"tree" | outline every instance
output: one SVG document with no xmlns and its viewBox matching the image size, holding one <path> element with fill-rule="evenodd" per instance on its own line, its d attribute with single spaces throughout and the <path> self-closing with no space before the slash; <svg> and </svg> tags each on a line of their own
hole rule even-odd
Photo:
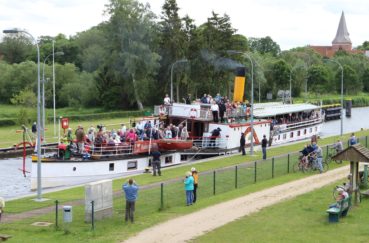
<svg viewBox="0 0 369 243">
<path fill-rule="evenodd" d="M 3 59 L 7 62 L 11 64 L 15 63 L 19 63 L 25 61 L 29 56 L 32 52 L 33 45 L 30 39 L 22 33 L 18 33 L 20 34 L 16 34 L 6 35 L 3 39 L 3 40 L 0 44 L 0 56 L 3 55 Z"/>
<path fill-rule="evenodd" d="M 143 109 L 143 100 L 150 91 L 149 85 L 157 71 L 159 67 L 160 56 L 153 50 L 152 46 L 155 36 L 157 28 L 154 21 L 155 16 L 149 9 L 149 5 L 144 5 L 133 0 L 111 0 L 107 6 L 106 13 L 110 15 L 110 19 L 105 28 L 106 35 L 110 36 L 109 40 L 111 55 L 104 67 L 101 71 L 106 69 L 111 70 L 106 72 L 111 74 L 115 80 L 119 81 L 119 91 L 128 96 L 127 103 L 136 103 L 139 109 Z M 105 87 L 108 89 L 117 88 L 115 87 Z M 114 104 L 118 106 L 123 104 Z"/>
<path fill-rule="evenodd" d="M 184 25 L 183 20 L 179 16 L 178 11 L 179 9 L 176 0 L 166 0 L 162 8 L 162 14 L 161 18 L 162 20 L 159 24 L 160 35 L 159 40 L 160 38 L 159 44 L 160 54 L 162 57 L 161 61 L 161 65 L 160 76 L 165 79 L 169 81 L 170 77 L 170 73 L 171 65 L 178 60 L 185 58 L 185 54 L 187 50 L 188 46 L 187 39 L 188 37 L 186 31 L 191 31 L 184 29 L 190 25 Z M 179 102 L 180 91 L 180 87 L 182 75 L 175 75 L 176 79 L 175 83 L 176 87 L 176 94 L 177 102 Z M 191 19 L 187 18 L 185 24 L 191 24 Z M 178 74 L 177 70 L 174 74 Z M 176 67 L 178 70 L 178 65 Z"/>
<path fill-rule="evenodd" d="M 312 91 L 321 94 L 330 89 L 331 90 L 332 88 L 329 82 L 329 72 L 326 66 L 322 65 L 312 65 L 308 70 L 308 78 L 307 91 Z"/>
<path fill-rule="evenodd" d="M 363 44 L 358 46 L 357 49 L 360 50 L 365 50 L 363 51 L 368 50 L 369 50 L 369 41 L 364 41 Z"/>
<path fill-rule="evenodd" d="M 363 87 L 363 83 L 362 82 L 359 78 L 355 70 L 349 66 L 347 65 L 343 65 L 343 73 L 344 81 L 343 79 L 344 85 L 344 92 L 347 94 L 356 94 L 361 91 L 362 91 Z M 335 78 L 336 90 L 339 91 L 341 90 L 341 71 L 337 71 Z"/>
<path fill-rule="evenodd" d="M 34 92 L 28 88 L 24 88 L 26 89 L 20 91 L 19 94 L 15 95 L 12 96 L 14 97 L 10 99 L 10 102 L 15 105 L 21 105 L 27 107 L 36 107 L 37 102 L 37 98 Z"/>
<path fill-rule="evenodd" d="M 362 79 L 364 90 L 365 92 L 369 92 L 369 68 L 366 68 L 363 74 L 361 79 Z"/>
<path fill-rule="evenodd" d="M 279 90 L 289 90 L 289 82 L 290 68 L 287 63 L 284 60 L 280 59 L 272 66 L 272 68 L 273 80 L 271 80 L 272 82 L 273 83 L 269 82 L 270 86 L 274 92 L 278 91 Z"/>
<path fill-rule="evenodd" d="M 252 51 L 256 51 L 262 54 L 270 53 L 271 54 L 274 56 L 276 56 L 281 52 L 280 47 L 277 43 L 273 41 L 271 37 L 267 36 L 266 37 L 260 38 L 250 38 L 249 41 L 250 47 Z"/>
</svg>

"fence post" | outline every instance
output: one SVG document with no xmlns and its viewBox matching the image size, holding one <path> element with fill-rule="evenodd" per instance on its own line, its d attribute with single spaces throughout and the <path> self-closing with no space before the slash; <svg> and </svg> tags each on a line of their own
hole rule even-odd
<svg viewBox="0 0 369 243">
<path fill-rule="evenodd" d="M 368 185 L 368 165 L 364 165 L 364 177 L 363 175 L 364 179 L 363 177 L 364 182 L 363 182 L 366 189 Z"/>
<path fill-rule="evenodd" d="M 326 148 L 326 156 L 324 157 L 328 157 L 329 151 L 329 145 L 327 145 Z"/>
<path fill-rule="evenodd" d="M 164 206 L 163 192 L 164 188 L 164 184 L 162 182 L 161 184 L 161 188 L 160 203 L 160 209 L 163 210 Z"/>
<path fill-rule="evenodd" d="M 257 179 L 257 161 L 255 161 L 254 164 L 254 183 L 256 183 Z"/>
<path fill-rule="evenodd" d="M 364 144 L 366 144 L 366 148 L 368 148 L 368 136 L 366 136 L 365 141 L 366 139 L 366 143 Z"/>
<path fill-rule="evenodd" d="M 287 161 L 287 166 L 288 164 L 287 172 L 290 173 L 290 155 L 288 152 Z"/>
<path fill-rule="evenodd" d="M 235 166 L 235 187 L 237 190 L 238 186 L 238 166 Z"/>
<path fill-rule="evenodd" d="M 91 226 L 93 227 L 90 229 L 94 231 L 95 227 L 94 220 L 94 201 L 91 201 Z"/>
<path fill-rule="evenodd" d="M 55 227 L 58 228 L 58 207 L 59 203 L 57 199 L 55 202 Z"/>
<path fill-rule="evenodd" d="M 273 156 L 272 161 L 272 178 L 274 178 L 274 165 L 275 161 Z"/>
<path fill-rule="evenodd" d="M 213 171 L 213 195 L 217 194 L 216 193 L 216 171 Z"/>
</svg>

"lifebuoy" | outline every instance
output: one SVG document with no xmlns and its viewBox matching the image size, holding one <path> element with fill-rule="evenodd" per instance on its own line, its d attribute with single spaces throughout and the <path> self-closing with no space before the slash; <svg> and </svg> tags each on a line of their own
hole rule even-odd
<svg viewBox="0 0 369 243">
<path fill-rule="evenodd" d="M 196 108 L 191 108 L 190 111 L 189 115 L 191 119 L 192 119 L 196 118 L 197 114 L 197 112 Z"/>
</svg>

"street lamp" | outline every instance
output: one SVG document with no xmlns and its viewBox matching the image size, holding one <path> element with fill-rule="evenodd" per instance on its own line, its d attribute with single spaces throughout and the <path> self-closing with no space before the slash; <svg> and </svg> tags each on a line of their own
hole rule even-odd
<svg viewBox="0 0 369 243">
<path fill-rule="evenodd" d="M 339 67 L 341 71 L 341 107 L 340 111 L 341 110 L 340 114 L 341 118 L 341 123 L 340 134 L 342 137 L 343 133 L 343 80 L 344 76 L 343 71 L 343 67 L 337 60 L 331 59 L 326 59 L 324 60 L 330 61 L 336 63 Z"/>
<path fill-rule="evenodd" d="M 36 45 L 37 49 L 37 73 L 38 77 L 37 79 L 38 83 L 37 88 L 38 95 L 37 96 L 37 199 L 38 201 L 42 201 L 41 171 L 41 138 L 40 134 L 41 128 L 40 105 L 41 101 L 40 90 L 40 51 L 38 43 L 34 37 L 31 34 L 24 30 L 14 29 L 9 29 L 7 30 L 3 30 L 4 35 L 5 34 L 11 34 L 22 33 L 26 34 L 31 37 L 31 38 Z"/>
<path fill-rule="evenodd" d="M 253 155 L 254 153 L 254 145 L 253 141 L 254 137 L 254 131 L 253 127 L 254 119 L 253 113 L 254 107 L 254 72 L 253 74 L 254 63 L 251 57 L 247 52 L 233 51 L 227 51 L 227 53 L 234 54 L 241 54 L 249 60 L 251 64 L 251 100 L 250 119 L 251 134 L 250 149 L 250 155 Z"/>
<path fill-rule="evenodd" d="M 186 59 L 181 59 L 176 61 L 171 65 L 171 76 L 170 91 L 170 97 L 172 103 L 173 101 L 173 69 L 175 65 L 179 63 L 184 63 L 189 61 Z"/>
<path fill-rule="evenodd" d="M 54 59 L 55 55 L 58 56 L 64 55 L 64 52 L 58 52 L 54 53 L 54 52 L 50 54 L 44 59 L 43 65 L 42 84 L 42 121 L 44 142 L 46 141 L 45 138 L 45 115 L 45 81 L 46 83 L 45 76 L 45 68 L 46 62 L 50 56 L 53 56 L 53 93 L 54 111 L 54 136 L 56 131 L 55 124 L 56 120 L 55 119 L 55 76 L 54 63 Z"/>
<path fill-rule="evenodd" d="M 304 65 L 301 64 L 293 67 L 290 69 L 289 82 L 290 99 L 290 104 L 292 104 L 292 72 L 296 69 L 300 67 L 305 67 L 306 69 L 305 62 Z"/>
</svg>

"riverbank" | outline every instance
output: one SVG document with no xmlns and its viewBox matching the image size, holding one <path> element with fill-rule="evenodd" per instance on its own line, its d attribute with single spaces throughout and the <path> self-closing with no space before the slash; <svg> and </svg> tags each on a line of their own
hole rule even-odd
<svg viewBox="0 0 369 243">
<path fill-rule="evenodd" d="M 200 176 L 201 184 L 199 188 L 199 201 L 194 207 L 185 207 L 182 196 L 183 192 L 182 178 L 183 172 L 189 170 L 192 165 L 171 168 L 165 171 L 161 177 L 156 177 L 146 174 L 134 176 L 135 180 L 141 185 L 157 184 L 164 183 L 164 204 L 160 211 L 160 187 L 155 186 L 147 190 L 140 191 L 135 224 L 123 224 L 124 206 L 123 197 L 114 198 L 114 218 L 96 222 L 95 231 L 91 232 L 89 224 L 84 223 L 84 205 L 73 207 L 74 221 L 70 226 L 70 233 L 66 235 L 60 230 L 55 231 L 54 227 L 39 228 L 30 226 L 31 222 L 40 221 L 55 222 L 55 213 L 50 213 L 43 215 L 32 215 L 33 218 L 26 219 L 8 224 L 1 225 L 2 232 L 9 234 L 16 235 L 18 239 L 24 240 L 28 237 L 41 239 L 45 242 L 74 242 L 82 240 L 113 242 L 120 241 L 135 233 L 169 219 L 196 211 L 206 207 L 273 186 L 310 176 L 312 174 L 292 173 L 292 165 L 298 159 L 295 153 L 290 156 L 284 156 L 285 159 L 270 159 L 266 161 L 262 161 L 255 167 L 253 161 L 260 159 L 260 153 L 255 156 L 236 156 L 218 159 L 195 165 L 200 172 L 209 172 Z M 28 198 L 7 202 L 7 213 L 13 213 L 25 212 L 37 208 L 52 206 L 57 198 L 61 205 L 84 198 L 83 186 L 71 189 L 43 195 L 51 200 L 40 203 L 35 202 Z M 304 144 L 299 143 L 286 146 L 268 149 L 268 156 L 271 157 L 300 150 Z M 127 179 L 120 179 L 113 182 L 114 191 L 120 191 L 122 183 Z M 336 139 L 331 137 L 318 141 L 322 146 Z M 213 192 L 213 170 L 216 170 L 216 190 Z M 238 165 L 238 183 L 235 189 L 235 172 Z M 369 131 L 357 132 L 357 137 L 368 135 Z M 342 166 L 331 162 L 331 169 Z M 251 166 L 240 166 L 244 163 Z M 345 135 L 346 140 L 350 135 Z M 256 171 L 257 175 L 252 173 Z"/>
</svg>

